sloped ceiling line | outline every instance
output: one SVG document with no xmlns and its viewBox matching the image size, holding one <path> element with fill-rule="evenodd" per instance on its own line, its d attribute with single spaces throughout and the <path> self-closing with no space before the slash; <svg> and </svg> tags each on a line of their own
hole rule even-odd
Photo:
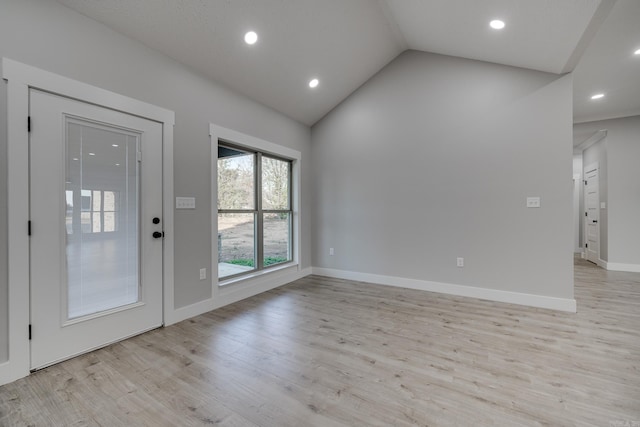
<svg viewBox="0 0 640 427">
<path fill-rule="evenodd" d="M 640 96 L 632 97 L 634 85 L 640 87 L 640 82 L 627 74 L 624 82 L 619 72 L 613 82 L 606 79 L 614 70 L 598 67 L 598 59 L 622 48 L 613 42 L 617 23 L 610 21 L 629 19 L 624 30 L 630 38 L 640 31 L 630 29 L 640 18 L 637 14 L 639 0 L 283 0 L 183 1 L 131 0 L 56 0 L 64 5 L 184 64 L 206 77 L 304 124 L 313 125 L 404 50 L 413 49 L 560 74 L 574 70 L 574 105 L 580 116 L 614 116 L 618 102 L 627 111 L 640 110 Z M 617 99 L 610 98 L 596 106 L 583 101 L 589 88 L 597 83 L 601 86 L 624 87 Z M 488 27 L 489 20 L 500 17 L 507 21 L 507 27 L 498 33 Z M 243 36 L 250 29 L 258 31 L 259 39 L 255 46 L 244 45 Z M 585 55 L 592 59 L 588 68 L 598 68 L 598 74 L 581 70 Z M 307 84 L 312 77 L 318 77 L 321 84 L 311 91 Z"/>
</svg>

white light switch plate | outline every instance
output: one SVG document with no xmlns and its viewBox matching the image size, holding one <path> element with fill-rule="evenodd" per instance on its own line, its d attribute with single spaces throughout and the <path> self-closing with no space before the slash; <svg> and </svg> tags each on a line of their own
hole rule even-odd
<svg viewBox="0 0 640 427">
<path fill-rule="evenodd" d="M 195 209 L 195 197 L 176 197 L 176 209 Z"/>
<path fill-rule="evenodd" d="M 606 209 L 606 202 L 601 202 L 600 204 L 600 208 L 602 209 Z"/>
<path fill-rule="evenodd" d="M 541 201 L 540 197 L 527 197 L 527 208 L 539 208 L 541 205 Z"/>
</svg>

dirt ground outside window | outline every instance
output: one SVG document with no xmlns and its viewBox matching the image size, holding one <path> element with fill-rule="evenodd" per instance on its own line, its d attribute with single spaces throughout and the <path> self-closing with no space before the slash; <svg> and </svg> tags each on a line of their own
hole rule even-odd
<svg viewBox="0 0 640 427">
<path fill-rule="evenodd" d="M 254 256 L 255 226 L 253 214 L 223 214 L 218 216 L 218 235 L 220 251 L 219 256 L 219 262 L 232 262 L 236 260 L 252 260 Z M 264 257 L 289 259 L 289 223 L 288 216 L 277 214 L 265 214 L 264 227 Z"/>
</svg>

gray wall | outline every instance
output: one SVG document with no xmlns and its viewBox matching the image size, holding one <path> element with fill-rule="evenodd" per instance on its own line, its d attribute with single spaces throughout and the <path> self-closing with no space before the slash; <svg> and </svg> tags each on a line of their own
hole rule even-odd
<svg viewBox="0 0 640 427">
<path fill-rule="evenodd" d="M 7 262 L 7 173 L 6 167 L 7 147 L 6 143 L 7 139 L 6 90 L 6 82 L 0 79 L 0 363 L 7 360 L 8 356 L 8 296 L 7 281 L 8 277 Z"/>
<path fill-rule="evenodd" d="M 313 266 L 360 272 L 573 299 L 572 134 L 572 78 L 440 55 L 407 51 L 396 59 L 312 128 L 313 202 L 314 225 L 312 238 Z M 541 196 L 542 209 L 526 209 L 526 196 Z M 456 268 L 456 257 L 465 257 L 465 268 Z M 328 256 L 330 246 L 335 248 L 335 256 Z"/>
<path fill-rule="evenodd" d="M 52 1 L 40 0 L 0 0 L 0 56 L 9 58 L 175 111 L 176 119 L 174 139 L 175 196 L 196 196 L 196 210 L 178 210 L 175 215 L 175 307 L 185 306 L 211 297 L 211 280 L 199 281 L 199 269 L 205 267 L 211 272 L 211 188 L 209 122 L 240 131 L 302 152 L 301 249 L 303 267 L 310 267 L 309 177 L 310 128 L 197 75 L 184 66 L 85 17 Z M 2 245 L 6 243 L 5 196 L 0 203 L 0 217 Z M 0 137 L 0 153 L 4 160 L 6 151 L 6 131 L 4 125 Z M 0 91 L 0 114 L 5 120 L 6 90 Z M 6 267 L 0 275 L 0 294 L 6 290 Z M 5 195 L 6 177 L 1 169 L 0 194 Z M 6 317 L 6 305 L 4 297 L 0 303 L 0 320 Z M 6 254 L 3 249 L 0 253 L 0 266 L 5 266 Z M 0 341 L 0 349 L 6 348 Z"/>
<path fill-rule="evenodd" d="M 588 164 L 590 158 L 597 155 L 605 159 L 606 173 L 606 180 L 601 188 L 605 193 L 607 204 L 607 209 L 600 213 L 606 215 L 607 220 L 605 224 L 608 229 L 600 248 L 606 248 L 604 260 L 613 263 L 633 264 L 640 265 L 640 245 L 638 245 L 638 236 L 640 236 L 640 223 L 638 219 L 640 215 L 640 116 L 576 124 L 573 128 L 579 132 L 594 132 L 601 129 L 607 129 L 607 135 L 604 140 L 584 152 L 584 164 Z M 600 151 L 591 153 L 592 149 Z"/>
</svg>

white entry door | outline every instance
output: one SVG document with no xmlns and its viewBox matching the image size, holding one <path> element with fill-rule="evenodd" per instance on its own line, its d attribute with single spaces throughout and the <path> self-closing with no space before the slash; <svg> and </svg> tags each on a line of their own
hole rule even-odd
<svg viewBox="0 0 640 427">
<path fill-rule="evenodd" d="M 599 260 L 599 185 L 598 169 L 597 166 L 590 166 L 585 169 L 585 213 L 585 229 L 586 251 L 586 259 L 597 264 Z"/>
<path fill-rule="evenodd" d="M 31 369 L 37 369 L 162 325 L 162 124 L 94 105 L 31 89 L 30 94 L 30 208 L 31 364 Z"/>
</svg>

